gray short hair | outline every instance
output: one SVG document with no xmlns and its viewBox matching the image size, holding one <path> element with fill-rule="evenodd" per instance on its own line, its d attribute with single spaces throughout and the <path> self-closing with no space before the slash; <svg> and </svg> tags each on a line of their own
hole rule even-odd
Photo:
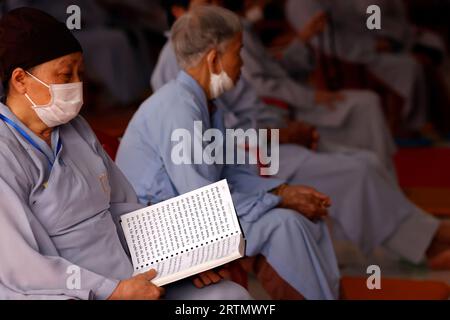
<svg viewBox="0 0 450 320">
<path fill-rule="evenodd" d="M 242 25 L 239 17 L 231 11 L 220 7 L 209 5 L 196 6 L 187 13 L 178 19 L 172 28 L 171 35 L 171 39 L 178 63 L 182 69 L 190 68 L 198 64 L 206 52 L 214 48 L 222 53 L 227 42 L 242 31 Z"/>
</svg>

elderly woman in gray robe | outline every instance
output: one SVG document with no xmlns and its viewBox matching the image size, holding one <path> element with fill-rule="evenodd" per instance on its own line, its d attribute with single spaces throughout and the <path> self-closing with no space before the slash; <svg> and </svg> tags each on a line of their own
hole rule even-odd
<svg viewBox="0 0 450 320">
<path fill-rule="evenodd" d="M 118 168 L 105 152 L 87 123 L 78 114 L 83 104 L 83 85 L 81 81 L 83 59 L 81 46 L 63 24 L 41 11 L 29 8 L 20 8 L 7 13 L 0 21 L 0 77 L 5 85 L 6 97 L 0 105 L 0 242 L 0 299 L 129 299 L 152 300 L 162 298 L 165 289 L 153 285 L 151 281 L 156 275 L 155 270 L 133 277 L 133 268 L 118 220 L 121 215 L 142 208 L 132 187 Z M 211 271 L 195 278 L 196 287 L 189 279 L 165 287 L 167 299 L 248 299 L 249 295 L 243 288 L 229 281 L 224 281 L 200 290 L 195 288 L 221 281 L 221 276 Z"/>
</svg>

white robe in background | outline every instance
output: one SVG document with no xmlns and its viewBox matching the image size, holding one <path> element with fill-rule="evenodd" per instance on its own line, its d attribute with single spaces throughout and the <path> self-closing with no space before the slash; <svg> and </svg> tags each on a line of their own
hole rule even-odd
<svg viewBox="0 0 450 320">
<path fill-rule="evenodd" d="M 333 18 L 337 57 L 344 61 L 365 64 L 372 73 L 405 100 L 403 111 L 403 116 L 409 127 L 415 129 L 421 128 L 427 120 L 428 99 L 424 71 L 422 66 L 410 55 L 406 53 L 377 53 L 376 48 L 377 38 L 373 35 L 379 35 L 380 33 L 369 30 L 366 25 L 367 16 L 366 12 L 367 6 L 363 5 L 357 0 L 336 1 L 332 0 L 288 0 L 286 4 L 286 15 L 291 25 L 297 30 L 301 29 L 314 15 L 321 11 L 327 12 Z M 325 39 L 325 54 L 332 55 L 330 38 L 328 35 Z M 311 41 L 315 48 L 320 48 L 318 38 Z M 329 34 L 329 26 L 325 33 Z"/>
<path fill-rule="evenodd" d="M 242 56 L 244 63 L 243 74 L 260 97 L 269 97 L 279 99 L 288 103 L 295 108 L 296 116 L 301 119 L 317 126 L 320 133 L 327 141 L 349 147 L 371 151 L 378 155 L 381 161 L 389 167 L 395 150 L 395 146 L 382 112 L 381 102 L 378 96 L 370 91 L 354 90 L 342 91 L 345 97 L 344 101 L 337 102 L 335 110 L 331 111 L 325 106 L 316 104 L 314 100 L 315 90 L 295 80 L 281 64 L 272 58 L 252 30 L 252 25 L 244 20 L 244 47 L 242 51 Z M 296 64 L 295 69 L 300 69 Z"/>
</svg>

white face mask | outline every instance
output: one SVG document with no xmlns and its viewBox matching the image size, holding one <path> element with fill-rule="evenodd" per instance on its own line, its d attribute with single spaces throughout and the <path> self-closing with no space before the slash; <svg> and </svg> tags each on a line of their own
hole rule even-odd
<svg viewBox="0 0 450 320">
<path fill-rule="evenodd" d="M 76 117 L 79 113 L 83 104 L 83 83 L 81 82 L 64 84 L 52 84 L 48 85 L 30 73 L 27 72 L 32 78 L 49 88 L 51 96 L 51 101 L 46 105 L 36 105 L 29 96 L 25 94 L 26 98 L 29 100 L 38 116 L 48 127 L 55 127 L 67 123 Z"/>
<path fill-rule="evenodd" d="M 259 6 L 253 6 L 253 7 L 248 10 L 247 10 L 245 15 L 247 20 L 251 22 L 252 23 L 256 23 L 264 19 L 264 13 L 263 9 Z"/>
<path fill-rule="evenodd" d="M 220 74 L 217 75 L 211 72 L 210 87 L 210 91 L 211 99 L 215 99 L 219 97 L 226 92 L 234 88 L 235 85 L 232 79 L 230 78 L 221 65 L 222 70 Z"/>
</svg>

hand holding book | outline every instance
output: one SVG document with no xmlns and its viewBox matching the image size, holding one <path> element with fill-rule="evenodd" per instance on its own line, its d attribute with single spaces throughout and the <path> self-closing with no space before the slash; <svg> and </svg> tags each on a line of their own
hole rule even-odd
<svg viewBox="0 0 450 320">
<path fill-rule="evenodd" d="M 151 282 L 156 276 L 156 270 L 150 270 L 150 271 L 137 275 L 127 280 L 120 281 L 118 285 L 108 300 L 157 300 L 164 295 L 165 291 L 164 289 L 155 285 Z"/>
<path fill-rule="evenodd" d="M 138 211 L 127 214 L 121 217 L 121 223 L 133 263 L 135 274 L 139 274 L 155 268 L 158 276 L 152 281 L 155 285 L 162 286 L 183 279 L 187 277 L 200 274 L 196 283 L 201 286 L 218 280 L 216 274 L 203 272 L 216 268 L 236 259 L 243 257 L 245 249 L 245 240 L 236 214 L 227 182 L 224 180 Z"/>
</svg>

